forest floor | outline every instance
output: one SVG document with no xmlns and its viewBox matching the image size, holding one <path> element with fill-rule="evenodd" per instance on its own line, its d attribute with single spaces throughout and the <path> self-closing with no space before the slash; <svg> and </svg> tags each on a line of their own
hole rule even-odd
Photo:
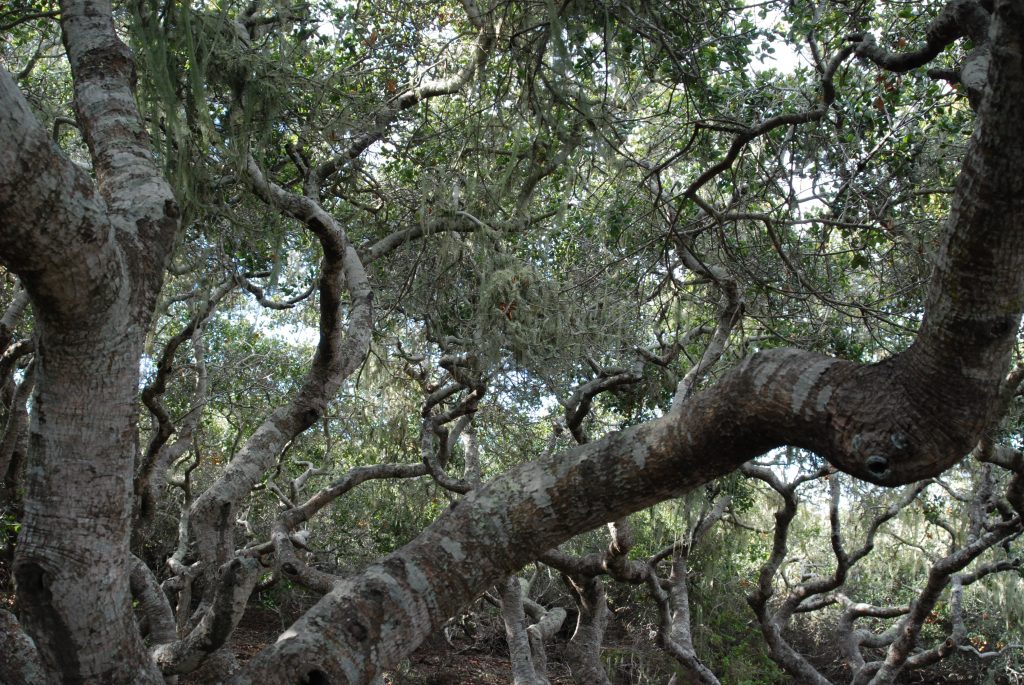
<svg viewBox="0 0 1024 685">
<path fill-rule="evenodd" d="M 455 649 L 439 639 L 427 642 L 395 671 L 386 674 L 387 685 L 511 685 L 508 659 L 490 640 L 476 646 L 463 647 L 457 643 Z M 241 662 L 246 661 L 275 639 L 285 626 L 278 612 L 258 606 L 250 606 L 229 641 L 229 646 Z M 204 681 L 201 675 L 180 679 L 180 685 L 203 685 Z M 571 685 L 570 679 L 553 677 L 552 685 Z M 557 676 L 558 664 L 550 664 L 553 676 Z"/>
<path fill-rule="evenodd" d="M 430 638 L 395 670 L 385 674 L 386 685 L 511 685 L 509 661 L 500 622 L 482 625 L 476 640 L 471 641 L 463 637 L 455 637 L 453 643 L 446 642 L 440 635 Z M 276 638 L 297 615 L 295 608 L 281 612 L 253 603 L 248 609 L 227 644 L 241 663 L 247 661 Z M 898 681 L 902 684 L 955 685 L 979 685 L 992 682 L 1001 685 L 1022 681 L 1003 673 L 983 674 L 973 670 L 978 664 L 960 664 L 959 673 L 941 673 L 936 669 L 909 673 Z M 575 685 L 565 664 L 560 661 L 559 647 L 553 644 L 549 651 L 548 673 L 553 685 Z M 648 677 L 638 678 L 623 666 L 611 675 L 612 682 L 622 685 L 640 682 L 655 682 Z M 198 672 L 179 679 L 179 685 L 206 685 L 213 680 Z M 623 639 L 611 641 L 619 644 L 608 650 L 621 654 L 637 655 L 637 646 Z M 13 596 L 0 590 L 0 608 L 11 610 Z M 840 677 L 833 682 L 844 682 Z"/>
<path fill-rule="evenodd" d="M 473 642 L 457 636 L 452 644 L 437 636 L 430 638 L 394 671 L 385 674 L 386 685 L 511 685 L 510 668 L 503 632 L 499 623 L 481 626 L 480 635 Z M 246 661 L 272 641 L 291 621 L 283 620 L 279 612 L 253 604 L 246 612 L 229 643 L 240 661 Z M 943 674 L 933 671 L 909 673 L 898 681 L 903 684 L 954 685 L 979 685 L 984 682 L 1009 683 L 1005 677 L 997 677 L 992 681 L 980 676 Z M 558 647 L 549 650 L 548 674 L 553 685 L 575 685 L 565 664 L 560 663 Z M 610 674 L 613 683 L 630 683 L 637 682 L 627 671 Z M 193 677 L 180 681 L 181 685 L 204 685 L 204 679 Z M 623 642 L 614 651 L 629 652 L 632 647 Z M 841 678 L 833 682 L 845 682 Z"/>
</svg>

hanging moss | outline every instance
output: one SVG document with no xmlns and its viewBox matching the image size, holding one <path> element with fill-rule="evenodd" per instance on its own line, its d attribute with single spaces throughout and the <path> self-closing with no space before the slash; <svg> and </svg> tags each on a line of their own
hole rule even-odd
<svg viewBox="0 0 1024 685">
<path fill-rule="evenodd" d="M 509 252 L 499 236 L 475 235 L 469 238 L 450 234 L 436 237 L 429 251 L 422 245 L 409 245 L 406 257 L 417 261 L 417 275 L 403 301 L 408 312 L 425 312 L 430 337 L 472 348 L 485 367 L 496 368 L 509 360 L 522 369 L 550 376 L 568 372 L 567 363 L 634 345 L 636 309 L 614 293 L 613 285 L 604 280 L 579 284 L 570 279 L 558 279 L 527 257 Z"/>
<path fill-rule="evenodd" d="M 156 148 L 187 217 L 199 215 L 217 202 L 215 179 L 223 174 L 224 161 L 240 169 L 244 146 L 220 143 L 222 138 L 256 140 L 255 148 L 276 147 L 275 138 L 281 135 L 280 123 L 283 104 L 299 80 L 291 66 L 294 61 L 283 43 L 277 44 L 265 39 L 258 48 L 251 46 L 248 34 L 227 13 L 195 12 L 188 7 L 145 0 L 134 5 L 127 25 L 139 72 L 138 101 Z M 229 123 L 229 107 L 237 110 Z"/>
</svg>

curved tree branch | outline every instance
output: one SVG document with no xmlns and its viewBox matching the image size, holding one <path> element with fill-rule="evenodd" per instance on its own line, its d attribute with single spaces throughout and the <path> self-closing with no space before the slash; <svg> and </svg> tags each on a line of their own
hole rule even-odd
<svg viewBox="0 0 1024 685">
<path fill-rule="evenodd" d="M 319 239 L 324 253 L 319 284 L 320 338 L 311 366 L 300 388 L 288 404 L 274 411 L 256 430 L 216 482 L 195 501 L 190 518 L 204 556 L 222 563 L 232 545 L 218 541 L 223 516 L 250 492 L 287 443 L 316 422 L 342 383 L 361 362 L 369 345 L 372 317 L 372 295 L 363 266 L 341 226 L 315 201 L 288 192 L 268 180 L 250 155 L 248 162 L 248 170 L 253 187 L 264 200 L 305 224 Z M 342 333 L 342 293 L 347 290 L 350 295 L 347 331 Z"/>
<path fill-rule="evenodd" d="M 969 38 L 973 45 L 957 70 L 931 69 L 927 72 L 930 77 L 962 84 L 966 89 L 972 107 L 977 107 L 985 90 L 991 45 L 989 30 L 991 22 L 991 13 L 984 3 L 974 0 L 950 0 L 928 27 L 925 34 L 926 44 L 918 49 L 902 53 L 891 52 L 877 45 L 871 34 L 858 34 L 849 36 L 859 57 L 868 60 L 886 70 L 898 73 L 906 72 L 929 63 L 950 45 L 960 38 Z"/>
</svg>

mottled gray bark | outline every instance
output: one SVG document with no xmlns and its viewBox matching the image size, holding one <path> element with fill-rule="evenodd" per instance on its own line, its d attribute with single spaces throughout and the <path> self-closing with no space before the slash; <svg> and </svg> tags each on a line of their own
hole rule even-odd
<svg viewBox="0 0 1024 685">
<path fill-rule="evenodd" d="M 878 648 L 888 646 L 895 639 L 896 633 L 895 627 L 877 635 L 865 629 L 855 630 L 855 622 L 862 617 L 893 618 L 906 614 L 909 610 L 909 606 L 882 607 L 853 601 L 844 595 L 836 594 L 836 600 L 844 608 L 837 623 L 837 643 L 841 654 L 853 673 L 858 674 L 864 669 L 866 663 L 862 651 L 862 646 Z"/>
<path fill-rule="evenodd" d="M 659 609 L 658 643 L 678 664 L 686 675 L 687 681 L 703 685 L 720 685 L 719 681 L 712 671 L 705 666 L 697 656 L 693 646 L 690 618 L 688 578 L 688 550 L 683 546 L 673 554 L 672 575 L 672 585 L 670 593 L 665 593 L 661 587 L 653 568 L 650 574 L 648 585 Z M 680 679 L 675 674 L 670 680 L 670 685 L 678 685 Z"/>
<path fill-rule="evenodd" d="M 608 606 L 602 579 L 591 576 L 578 581 L 569 577 L 564 577 L 574 597 L 578 611 L 577 625 L 565 651 L 565 658 L 570 668 L 573 679 L 579 685 L 611 685 L 600 658 L 605 632 L 612 612 Z"/>
<path fill-rule="evenodd" d="M 522 594 L 525 611 L 533 623 L 527 627 L 527 632 L 533 657 L 533 662 L 537 673 L 546 678 L 548 661 L 546 647 L 547 643 L 553 639 L 562 626 L 567 616 L 566 610 L 560 607 L 546 608 L 529 598 L 525 586 Z"/>
<path fill-rule="evenodd" d="M 526 464 L 474 491 L 408 545 L 356 577 L 339 584 L 274 645 L 255 658 L 233 682 L 287 682 L 297 674 L 322 676 L 338 682 L 364 682 L 383 666 L 392 664 L 463 604 L 496 581 L 495 576 L 520 567 L 540 552 L 572 535 L 726 473 L 754 454 L 763 452 L 778 429 L 791 424 L 792 388 L 810 373 L 819 357 L 790 350 L 765 353 L 746 362 L 711 390 L 694 396 L 679 412 L 546 459 Z M 707 460 L 706 453 L 720 453 L 719 460 Z"/>
<path fill-rule="evenodd" d="M 527 631 L 528 625 L 523 603 L 522 590 L 519 579 L 515 576 L 508 576 L 500 586 L 501 611 L 506 633 L 506 640 L 509 650 L 514 685 L 549 685 L 549 681 L 543 671 L 538 669 L 534 661 L 534 651 L 531 647 L 530 637 Z"/>
<path fill-rule="evenodd" d="M 14 615 L 4 609 L 0 609 L 0 655 L 4 655 L 0 662 L 0 683 L 7 685 L 36 685 L 46 682 L 46 676 L 41 664 L 38 653 L 32 640 L 25 634 Z"/>
<path fill-rule="evenodd" d="M 109 1 L 66 0 L 61 6 L 61 24 L 74 83 L 74 104 L 79 125 L 92 156 L 96 183 L 57 151 L 7 73 L 0 70 L 0 200 L 4 229 L 0 236 L 0 254 L 6 267 L 18 274 L 30 298 L 36 319 L 36 385 L 30 425 L 30 450 L 25 482 L 24 512 L 14 568 L 23 628 L 35 639 L 48 682 L 163 682 L 139 637 L 132 614 L 129 574 L 130 475 L 135 457 L 136 432 L 134 423 L 140 353 L 178 223 L 178 207 L 154 160 L 131 90 L 133 60 L 114 32 Z"/>
<path fill-rule="evenodd" d="M 460 606 L 543 551 L 569 537 L 708 481 L 770 448 L 787 443 L 816 451 L 844 470 L 870 481 L 893 486 L 937 474 L 965 455 L 991 420 L 1024 302 L 1024 143 L 1019 131 L 1024 74 L 1019 36 L 1024 35 L 1024 7 L 1012 0 L 996 1 L 987 86 L 938 257 L 920 332 L 911 349 L 880 364 L 864 366 L 789 349 L 756 354 L 666 417 L 517 469 L 469 495 L 413 542 L 356 577 L 338 584 L 306 616 L 250 663 L 234 682 L 290 683 L 301 677 L 362 684 L 406 654 Z M 48 681 L 160 683 L 132 620 L 128 551 L 139 356 L 178 223 L 178 206 L 155 165 L 131 89 L 132 58 L 115 33 L 107 0 L 65 0 L 60 17 L 74 82 L 77 119 L 93 160 L 96 182 L 57 153 L 7 72 L 0 72 L 0 173 L 0 258 L 23 282 L 37 318 L 37 381 L 31 423 L 31 460 L 15 571 L 25 631 L 34 638 Z M 369 296 L 357 255 L 321 208 L 279 197 L 276 201 L 324 239 L 323 335 L 314 369 L 296 400 L 259 428 L 248 453 L 232 462 L 224 479 L 195 506 L 193 519 L 201 546 L 218 553 L 226 548 L 209 534 L 259 477 L 269 456 L 321 411 L 347 367 L 358 362 L 369 328 Z M 744 144 L 769 127 L 804 122 L 823 115 L 824 105 L 808 113 L 768 120 L 686 190 L 696 203 L 696 189 L 733 162 Z M 342 351 L 338 292 L 351 292 L 353 332 Z M 256 190 L 274 195 L 278 189 L 253 175 Z M 409 92 L 396 102 L 413 104 L 431 93 Z M 835 94 L 827 83 L 825 107 Z"/>
<path fill-rule="evenodd" d="M 320 242 L 324 253 L 319 284 L 320 336 L 316 352 L 302 385 L 287 404 L 277 409 L 260 424 L 213 485 L 197 498 L 190 513 L 190 523 L 200 557 L 219 565 L 227 562 L 234 548 L 232 511 L 261 479 L 288 442 L 316 422 L 344 380 L 361 362 L 369 346 L 372 318 L 372 295 L 363 266 L 342 227 L 315 200 L 288 192 L 266 179 L 258 165 L 250 157 L 248 167 L 250 181 L 257 194 L 289 215 L 303 222 Z M 341 326 L 345 306 L 341 297 L 347 292 L 350 296 L 347 328 Z"/>
<path fill-rule="evenodd" d="M 133 558 L 130 580 L 132 594 L 138 604 L 138 610 L 145 619 L 148 626 L 147 636 L 152 644 L 161 645 L 174 641 L 177 637 L 173 612 L 164 593 L 152 572 L 141 559 Z"/>
<path fill-rule="evenodd" d="M 248 599 L 262 569 L 256 559 L 234 559 L 219 570 L 213 599 L 191 631 L 181 639 L 160 645 L 153 649 L 153 658 L 165 675 L 192 673 L 206 659 L 224 645 L 244 613 Z"/>
<path fill-rule="evenodd" d="M 699 659 L 694 648 L 689 597 L 689 571 L 688 562 L 690 551 L 723 517 L 731 501 L 730 496 L 719 497 L 711 508 L 705 504 L 699 514 L 672 548 L 671 557 L 672 561 L 668 593 L 664 590 L 656 572 L 656 565 L 652 561 L 648 578 L 648 587 L 658 606 L 659 612 L 658 642 L 679 664 L 690 681 L 704 685 L 719 685 L 719 681 L 712 671 Z M 691 504 L 687 501 L 687 518 L 690 518 Z M 678 683 L 678 677 L 673 676 L 670 685 Z"/>
</svg>

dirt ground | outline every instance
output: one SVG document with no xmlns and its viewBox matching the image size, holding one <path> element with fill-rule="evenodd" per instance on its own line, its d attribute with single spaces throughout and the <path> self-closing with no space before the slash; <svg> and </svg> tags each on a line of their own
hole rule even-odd
<svg viewBox="0 0 1024 685">
<path fill-rule="evenodd" d="M 478 648 L 456 643 L 454 649 L 439 639 L 428 642 L 394 671 L 386 674 L 385 679 L 388 685 L 510 685 L 509 666 L 507 659 L 484 651 L 489 645 Z M 240 661 L 245 662 L 274 639 L 284 629 L 281 618 L 277 612 L 257 606 L 249 606 L 228 644 Z M 206 679 L 197 674 L 179 680 L 180 685 L 204 685 Z"/>
</svg>

